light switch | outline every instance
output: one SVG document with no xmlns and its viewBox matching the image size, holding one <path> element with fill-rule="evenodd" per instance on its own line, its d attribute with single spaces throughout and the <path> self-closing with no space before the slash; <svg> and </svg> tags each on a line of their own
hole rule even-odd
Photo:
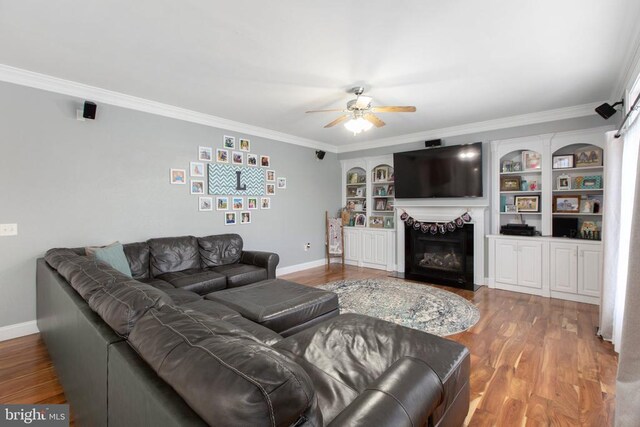
<svg viewBox="0 0 640 427">
<path fill-rule="evenodd" d="M 0 224 L 0 236 L 14 236 L 18 234 L 17 224 Z"/>
</svg>

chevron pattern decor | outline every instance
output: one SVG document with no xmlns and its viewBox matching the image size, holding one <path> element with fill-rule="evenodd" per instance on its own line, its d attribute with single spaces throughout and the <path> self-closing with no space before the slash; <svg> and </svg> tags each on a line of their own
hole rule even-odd
<svg viewBox="0 0 640 427">
<path fill-rule="evenodd" d="M 265 169 L 258 167 L 245 167 L 236 165 L 211 163 L 208 166 L 208 193 L 214 195 L 251 196 L 260 196 L 265 195 Z M 240 186 L 245 189 L 238 190 L 238 172 L 240 172 Z"/>
</svg>

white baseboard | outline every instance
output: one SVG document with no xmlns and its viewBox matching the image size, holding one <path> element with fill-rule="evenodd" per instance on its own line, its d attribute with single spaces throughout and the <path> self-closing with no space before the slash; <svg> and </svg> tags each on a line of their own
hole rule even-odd
<svg viewBox="0 0 640 427">
<path fill-rule="evenodd" d="M 3 341 L 28 335 L 34 334 L 39 332 L 36 320 L 0 327 L 0 342 Z"/>
<path fill-rule="evenodd" d="M 300 271 L 316 267 L 322 266 L 326 264 L 326 259 L 322 258 L 317 260 L 285 267 L 278 267 L 276 270 L 276 274 L 277 276 L 289 274 Z"/>
</svg>

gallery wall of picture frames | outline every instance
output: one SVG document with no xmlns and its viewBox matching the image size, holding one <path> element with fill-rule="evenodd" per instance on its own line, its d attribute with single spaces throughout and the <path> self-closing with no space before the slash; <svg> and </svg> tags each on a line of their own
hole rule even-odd
<svg viewBox="0 0 640 427">
<path fill-rule="evenodd" d="M 251 224 L 254 212 L 271 209 L 273 196 L 279 191 L 287 189 L 287 178 L 278 176 L 272 165 L 271 156 L 252 152 L 250 139 L 224 135 L 220 148 L 214 147 L 198 146 L 197 160 L 189 162 L 188 177 L 186 169 L 170 168 L 170 184 L 175 185 L 188 185 L 190 194 L 198 196 L 198 211 L 203 212 L 224 211 L 224 225 Z"/>
</svg>

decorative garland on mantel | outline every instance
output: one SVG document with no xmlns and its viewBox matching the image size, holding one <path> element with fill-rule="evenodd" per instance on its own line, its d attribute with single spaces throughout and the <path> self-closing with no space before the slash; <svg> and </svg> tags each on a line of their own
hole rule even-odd
<svg viewBox="0 0 640 427">
<path fill-rule="evenodd" d="M 444 234 L 448 232 L 452 232 L 456 230 L 456 228 L 462 228 L 464 224 L 470 222 L 472 218 L 468 212 L 463 213 L 462 215 L 448 222 L 441 223 L 439 222 L 421 222 L 416 220 L 412 217 L 403 209 L 403 213 L 400 215 L 400 219 L 409 227 L 413 227 L 414 230 L 424 233 L 430 232 L 433 236 L 438 233 Z"/>
</svg>

